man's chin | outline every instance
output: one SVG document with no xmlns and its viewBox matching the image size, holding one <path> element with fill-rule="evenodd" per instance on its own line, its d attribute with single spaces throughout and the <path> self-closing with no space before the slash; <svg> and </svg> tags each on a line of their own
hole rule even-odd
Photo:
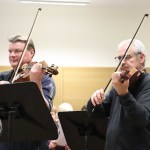
<svg viewBox="0 0 150 150">
<path fill-rule="evenodd" d="M 12 68 L 14 69 L 18 66 L 16 64 L 11 64 Z"/>
</svg>

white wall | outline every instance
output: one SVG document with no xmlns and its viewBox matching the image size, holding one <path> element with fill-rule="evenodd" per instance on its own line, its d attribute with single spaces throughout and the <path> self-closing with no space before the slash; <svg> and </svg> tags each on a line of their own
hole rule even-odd
<svg viewBox="0 0 150 150">
<path fill-rule="evenodd" d="M 105 9 L 97 7 L 93 8 L 89 6 L 88 7 L 66 6 L 51 6 L 29 5 L 25 5 L 21 4 L 16 6 L 12 4 L 13 5 L 5 5 L 0 4 L 0 9 L 0 65 L 9 65 L 8 58 L 8 38 L 16 34 L 21 34 L 28 35 L 31 29 L 37 11 L 40 6 L 43 10 L 39 13 L 38 18 L 35 25 L 33 30 L 31 36 L 34 41 L 37 52 L 36 51 L 35 61 L 46 60 L 49 65 L 54 64 L 60 66 L 86 66 L 113 67 L 117 65 L 114 59 L 117 45 L 122 39 L 132 38 L 143 17 L 145 13 L 149 13 L 149 10 L 144 10 L 114 9 Z M 142 41 L 145 45 L 148 50 L 148 53 L 146 66 L 149 67 L 150 65 L 150 19 L 149 17 L 145 19 L 136 37 Z"/>
</svg>

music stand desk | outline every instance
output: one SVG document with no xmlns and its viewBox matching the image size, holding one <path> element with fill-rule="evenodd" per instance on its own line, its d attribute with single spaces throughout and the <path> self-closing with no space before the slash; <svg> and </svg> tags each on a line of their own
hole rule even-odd
<svg viewBox="0 0 150 150">
<path fill-rule="evenodd" d="M 36 83 L 32 82 L 25 82 L 23 83 L 16 83 L 0 85 L 0 116 L 2 123 L 2 132 L 0 136 L 0 142 L 8 142 L 8 140 L 13 141 L 11 142 L 28 141 L 32 141 L 57 139 L 58 136 L 56 124 L 54 122 L 51 115 L 50 116 L 50 112 L 45 103 L 42 95 L 39 89 L 38 88 Z"/>
<path fill-rule="evenodd" d="M 103 150 L 104 148 L 105 143 L 106 131 L 108 119 L 106 118 L 98 119 L 90 118 L 87 113 L 86 111 L 73 111 L 69 112 L 59 112 L 58 114 L 63 131 L 66 139 L 67 143 L 71 149 L 72 150 Z"/>
</svg>

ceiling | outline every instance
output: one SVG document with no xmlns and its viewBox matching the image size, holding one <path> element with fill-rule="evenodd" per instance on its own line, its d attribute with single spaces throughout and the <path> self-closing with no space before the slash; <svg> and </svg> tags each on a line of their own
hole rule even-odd
<svg viewBox="0 0 150 150">
<path fill-rule="evenodd" d="M 150 7 L 150 0 L 89 0 L 91 1 L 89 6 L 94 7 L 109 8 L 126 9 L 130 8 L 131 9 L 149 9 Z M 18 0 L 1 0 L 0 3 L 1 4 L 9 4 L 13 5 L 11 4 L 17 5 L 19 4 Z"/>
</svg>

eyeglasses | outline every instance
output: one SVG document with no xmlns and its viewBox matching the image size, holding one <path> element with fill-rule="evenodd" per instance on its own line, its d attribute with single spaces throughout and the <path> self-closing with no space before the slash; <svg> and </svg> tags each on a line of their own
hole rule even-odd
<svg viewBox="0 0 150 150">
<path fill-rule="evenodd" d="M 125 55 L 127 56 L 123 59 L 125 60 L 127 60 L 125 61 L 129 60 L 135 55 L 141 54 L 141 52 L 138 53 Z M 114 58 L 116 59 L 115 60 L 118 62 L 120 62 L 123 58 L 125 56 L 118 56 Z"/>
</svg>

